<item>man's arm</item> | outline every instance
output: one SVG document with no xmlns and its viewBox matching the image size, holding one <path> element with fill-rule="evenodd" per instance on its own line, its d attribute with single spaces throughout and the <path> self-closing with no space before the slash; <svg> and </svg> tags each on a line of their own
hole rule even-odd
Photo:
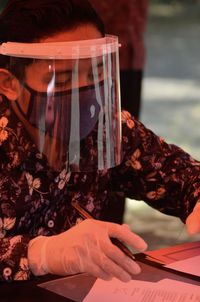
<svg viewBox="0 0 200 302">
<path fill-rule="evenodd" d="M 123 191 L 127 197 L 139 200 L 143 200 L 151 206 L 166 214 L 180 217 L 184 223 L 196 204 L 200 199 L 200 163 L 194 159 L 180 148 L 174 145 L 168 144 L 161 138 L 157 136 L 140 122 L 133 119 L 128 112 L 122 112 L 123 132 L 123 136 L 122 140 L 123 148 L 123 161 L 121 165 L 112 170 L 112 186 L 114 191 Z"/>
</svg>

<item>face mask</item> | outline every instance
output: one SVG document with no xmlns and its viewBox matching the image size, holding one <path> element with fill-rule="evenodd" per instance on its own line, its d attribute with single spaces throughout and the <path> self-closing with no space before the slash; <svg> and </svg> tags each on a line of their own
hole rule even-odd
<svg viewBox="0 0 200 302">
<path fill-rule="evenodd" d="M 30 93 L 30 99 L 27 111 L 27 113 L 23 112 L 18 102 L 16 102 L 18 108 L 23 115 L 29 122 L 33 126 L 41 131 L 49 134 L 50 136 L 66 142 L 70 140 L 76 140 L 76 137 L 70 137 L 72 129 L 71 125 L 77 122 L 78 131 L 77 132 L 78 139 L 84 139 L 94 129 L 99 117 L 100 110 L 100 106 L 97 100 L 94 86 L 80 87 L 82 88 L 61 92 L 47 93 L 35 91 L 26 84 L 23 85 Z M 102 81 L 99 86 L 99 88 L 102 103 L 103 101 L 104 87 Z"/>
</svg>

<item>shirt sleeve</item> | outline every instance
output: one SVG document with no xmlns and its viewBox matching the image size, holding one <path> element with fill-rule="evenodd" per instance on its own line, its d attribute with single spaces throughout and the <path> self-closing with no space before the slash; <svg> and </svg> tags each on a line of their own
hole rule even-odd
<svg viewBox="0 0 200 302">
<path fill-rule="evenodd" d="M 13 237 L 7 238 L 1 238 L 0 241 L 0 280 L 2 281 L 21 280 L 29 280 L 32 274 L 30 271 L 28 264 L 27 251 L 28 253 L 28 244 L 30 240 L 30 238 L 25 236 L 18 235 Z"/>
<path fill-rule="evenodd" d="M 140 122 L 135 120 L 129 113 L 124 111 L 122 114 L 123 129 L 122 134 L 123 156 L 123 160 L 121 165 L 113 169 L 111 173 L 112 189 L 115 191 L 122 192 L 131 199 L 142 200 L 154 208 L 166 214 L 179 217 L 184 222 L 193 209 L 195 205 L 200 199 L 200 162 L 195 160 L 187 153 L 180 148 L 172 144 L 168 144 L 161 138 L 157 136 Z"/>
</svg>

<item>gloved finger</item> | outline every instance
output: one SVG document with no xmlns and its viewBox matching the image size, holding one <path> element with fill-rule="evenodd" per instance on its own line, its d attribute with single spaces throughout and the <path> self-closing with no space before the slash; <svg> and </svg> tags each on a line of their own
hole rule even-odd
<svg viewBox="0 0 200 302">
<path fill-rule="evenodd" d="M 194 208 L 192 213 L 188 216 L 186 220 L 186 224 L 187 230 L 190 235 L 194 235 L 195 234 L 200 233 L 200 202 L 198 202 Z"/>
<path fill-rule="evenodd" d="M 130 247 L 139 251 L 143 251 L 147 249 L 147 244 L 142 238 L 131 231 L 122 225 L 114 224 L 116 223 L 111 223 L 107 222 L 107 228 L 109 236 L 112 237 L 116 238 L 120 240 L 130 246 Z"/>
<path fill-rule="evenodd" d="M 83 247 L 81 245 L 81 248 L 73 250 L 73 254 L 72 261 L 70 261 L 69 253 L 68 252 L 65 256 L 65 261 L 63 261 L 63 267 L 65 268 L 65 272 L 67 272 L 71 274 L 79 272 L 83 272 L 82 273 L 86 272 L 90 274 L 95 277 L 100 278 L 107 281 L 112 279 L 112 276 L 104 271 L 103 270 L 99 265 L 99 261 L 97 261 L 92 259 L 92 254 L 94 254 L 97 256 L 94 258 L 100 258 L 99 253 L 100 253 L 98 249 L 91 250 L 87 247 L 88 252 L 86 256 L 85 251 Z"/>
<path fill-rule="evenodd" d="M 102 279 L 106 281 L 110 281 L 111 280 L 113 276 L 110 274 L 104 271 L 100 266 L 93 263 L 88 263 L 88 266 L 87 264 L 86 269 L 87 273 L 88 273 L 97 278 L 98 278 Z"/>
<path fill-rule="evenodd" d="M 105 255 L 101 254 L 100 255 L 96 255 L 98 257 L 93 261 L 97 261 L 99 266 L 100 266 L 102 270 L 106 272 L 107 274 L 120 280 L 124 282 L 127 282 L 131 280 L 132 278 L 132 276 L 123 269 L 109 258 Z M 93 255 L 95 258 L 95 254 Z"/>
<path fill-rule="evenodd" d="M 130 231 L 131 230 L 129 225 L 127 224 L 122 224 L 123 227 Z"/>
<path fill-rule="evenodd" d="M 130 258 L 122 251 L 110 241 L 111 242 L 104 242 L 103 246 L 102 248 L 106 256 L 107 256 L 112 260 L 124 270 L 128 273 L 132 275 L 135 275 L 140 273 L 141 272 L 141 268 L 140 267 L 134 260 Z"/>
</svg>

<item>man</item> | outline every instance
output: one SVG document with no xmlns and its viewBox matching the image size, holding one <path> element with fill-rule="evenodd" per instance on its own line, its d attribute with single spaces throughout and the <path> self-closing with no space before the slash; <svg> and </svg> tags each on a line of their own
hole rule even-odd
<svg viewBox="0 0 200 302">
<path fill-rule="evenodd" d="M 178 147 L 166 143 L 136 120 L 127 112 L 120 113 L 118 50 L 119 46 L 117 37 L 105 37 L 104 26 L 87 0 L 10 0 L 0 17 L 0 92 L 1 96 L 0 111 L 0 241 L 0 280 L 19 280 L 46 274 L 68 275 L 84 272 L 106 280 L 116 277 L 123 281 L 128 281 L 141 271 L 139 265 L 128 257 L 110 240 L 114 237 L 140 252 L 148 247 L 140 237 L 130 231 L 127 226 L 103 221 L 107 207 L 114 193 L 132 198 L 142 199 L 155 208 L 169 215 L 175 215 L 186 221 L 190 232 L 199 232 L 200 164 Z M 74 207 L 75 202 L 89 211 L 96 219 L 91 219 L 81 222 L 81 217 Z"/>
</svg>

